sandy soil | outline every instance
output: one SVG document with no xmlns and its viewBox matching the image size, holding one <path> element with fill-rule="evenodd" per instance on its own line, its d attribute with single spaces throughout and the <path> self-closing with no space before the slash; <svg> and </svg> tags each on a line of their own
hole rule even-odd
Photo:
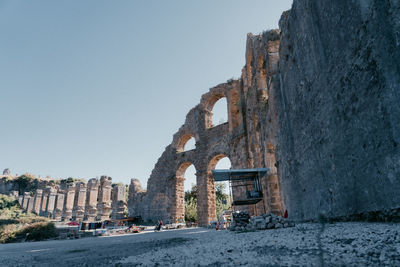
<svg viewBox="0 0 400 267">
<path fill-rule="evenodd" d="M 77 240 L 50 241 L 0 245 L 0 266 L 161 266 L 236 266 L 240 265 L 249 266 L 400 266 L 400 224 L 366 223 L 339 223 L 322 225 L 309 223 L 290 228 L 241 233 L 200 228 L 195 229 L 173 230 L 157 233 L 151 232 L 120 236 L 81 239 Z"/>
</svg>

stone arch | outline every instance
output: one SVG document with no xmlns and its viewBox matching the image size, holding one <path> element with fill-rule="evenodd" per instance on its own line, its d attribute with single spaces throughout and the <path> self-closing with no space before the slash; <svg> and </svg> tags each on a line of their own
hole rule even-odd
<svg viewBox="0 0 400 267">
<path fill-rule="evenodd" d="M 215 167 L 220 159 L 226 157 L 230 158 L 227 153 L 219 153 L 213 153 L 208 159 L 205 172 L 202 172 L 200 177 L 198 177 L 198 206 L 199 224 L 204 225 L 208 225 L 210 221 L 214 221 L 217 219 L 216 212 L 216 195 L 215 188 L 214 179 L 211 172 Z"/>
<path fill-rule="evenodd" d="M 176 148 L 177 153 L 180 153 L 186 151 L 185 148 L 186 144 L 193 138 L 195 141 L 195 142 L 197 141 L 194 135 L 188 133 L 183 135 L 179 138 L 179 139 L 177 143 Z"/>
<path fill-rule="evenodd" d="M 225 98 L 226 98 L 228 104 L 229 102 L 227 97 L 224 93 L 220 92 L 217 92 L 215 93 L 210 95 L 207 100 L 205 104 L 206 117 L 205 120 L 205 127 L 207 128 L 211 128 L 214 126 L 213 123 L 213 114 L 212 110 L 213 110 L 214 106 L 220 99 Z"/>
<path fill-rule="evenodd" d="M 176 173 L 174 187 L 174 195 L 173 193 L 175 206 L 173 209 L 173 216 L 172 216 L 174 221 L 183 220 L 184 220 L 185 216 L 185 202 L 184 198 L 185 194 L 184 189 L 185 175 L 186 171 L 189 167 L 193 165 L 197 172 L 197 169 L 195 165 L 190 161 L 184 161 L 179 164 Z"/>
<path fill-rule="evenodd" d="M 210 159 L 208 163 L 207 171 L 210 172 L 215 169 L 216 166 L 219 161 L 223 158 L 227 157 L 229 160 L 229 158 L 228 154 L 224 153 L 215 153 Z"/>
<path fill-rule="evenodd" d="M 191 161 L 185 161 L 180 163 L 179 162 L 178 167 L 176 171 L 176 177 L 183 177 L 188 167 L 192 165 L 196 168 L 195 164 Z"/>
</svg>

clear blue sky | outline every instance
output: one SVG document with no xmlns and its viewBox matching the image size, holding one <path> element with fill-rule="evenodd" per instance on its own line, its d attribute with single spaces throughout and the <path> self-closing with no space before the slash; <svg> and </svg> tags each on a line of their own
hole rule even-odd
<svg viewBox="0 0 400 267">
<path fill-rule="evenodd" d="M 10 168 L 13 174 L 30 173 L 58 178 L 74 177 L 87 179 L 106 174 L 112 177 L 114 181 L 128 183 L 130 178 L 139 178 L 144 186 L 158 158 L 172 140 L 172 136 L 184 122 L 187 112 L 199 102 L 201 97 L 208 89 L 233 77 L 239 77 L 245 61 L 245 42 L 247 32 L 257 33 L 277 27 L 281 13 L 290 8 L 292 0 L 212 1 L 43 1 L 0 0 L 0 90 L 1 100 L 0 169 Z"/>
</svg>

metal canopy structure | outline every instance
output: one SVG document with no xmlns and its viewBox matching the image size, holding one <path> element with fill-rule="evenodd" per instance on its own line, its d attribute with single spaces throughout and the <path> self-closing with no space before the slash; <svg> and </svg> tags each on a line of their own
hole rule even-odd
<svg viewBox="0 0 400 267">
<path fill-rule="evenodd" d="M 254 169 L 226 169 L 212 170 L 213 177 L 216 182 L 226 181 L 243 180 L 254 180 L 255 177 L 261 177 L 270 170 L 267 168 L 256 168 Z"/>
<path fill-rule="evenodd" d="M 236 187 L 246 187 L 246 198 L 233 200 L 232 204 L 233 206 L 248 205 L 252 205 L 256 204 L 263 199 L 262 196 L 262 190 L 260 180 L 269 170 L 268 168 L 258 168 L 254 169 L 228 169 L 212 170 L 213 177 L 215 182 L 229 181 L 231 191 Z"/>
</svg>

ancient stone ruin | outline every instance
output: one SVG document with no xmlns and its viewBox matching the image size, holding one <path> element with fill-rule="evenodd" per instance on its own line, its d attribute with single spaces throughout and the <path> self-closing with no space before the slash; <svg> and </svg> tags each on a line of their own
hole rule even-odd
<svg viewBox="0 0 400 267">
<path fill-rule="evenodd" d="M 246 62 L 240 78 L 217 85 L 201 97 L 200 103 L 188 112 L 185 123 L 179 129 L 157 162 L 148 181 L 146 194 L 134 189 L 141 187 L 134 183 L 129 198 L 130 214 L 140 215 L 145 219 L 155 219 L 161 218 L 174 221 L 184 216 L 183 185 L 185 170 L 193 164 L 196 170 L 198 197 L 197 211 L 200 224 L 204 225 L 216 219 L 215 206 L 215 189 L 211 173 L 219 159 L 225 156 L 229 158 L 233 169 L 266 167 L 271 171 L 261 180 L 264 198 L 255 208 L 247 207 L 251 215 L 263 210 L 280 216 L 287 209 L 290 219 L 301 220 L 317 219 L 321 215 L 332 218 L 400 208 L 400 47 L 400 5 L 398 1 L 295 1 L 290 11 L 284 12 L 279 23 L 280 29 L 267 31 L 259 35 L 248 34 L 246 48 Z M 212 125 L 212 110 L 215 102 L 224 97 L 227 101 L 228 122 L 217 126 Z M 192 136 L 196 142 L 196 149 L 185 151 L 185 145 Z"/>
<path fill-rule="evenodd" d="M 97 207 L 98 193 L 98 189 L 100 185 L 100 181 L 97 179 L 93 178 L 88 181 L 87 188 L 87 193 L 85 211 L 84 220 L 89 221 L 94 221 L 97 215 Z"/>
<path fill-rule="evenodd" d="M 111 177 L 106 176 L 102 176 L 100 180 L 100 184 L 98 196 L 97 211 L 98 211 L 97 216 L 97 220 L 104 220 L 109 218 L 111 211 L 111 191 L 112 181 Z"/>
<path fill-rule="evenodd" d="M 123 185 L 117 185 L 112 188 L 112 211 L 111 218 L 114 219 L 121 219 L 125 217 L 125 209 L 126 205 L 125 200 L 125 194 L 126 190 L 125 185 L 121 184 Z"/>
<path fill-rule="evenodd" d="M 177 131 L 156 164 L 144 190 L 137 179 L 132 179 L 129 187 L 128 216 L 140 216 L 145 220 L 157 220 L 176 221 L 184 218 L 184 189 L 185 171 L 191 165 L 195 166 L 198 199 L 197 210 L 199 225 L 206 225 L 216 219 L 216 203 L 215 188 L 212 172 L 221 158 L 229 157 L 233 169 L 250 168 L 269 168 L 268 172 L 261 180 L 263 200 L 254 206 L 241 207 L 251 215 L 269 213 L 278 216 L 287 211 L 291 220 L 314 220 L 322 215 L 332 218 L 375 212 L 400 209 L 400 42 L 399 1 L 328 1 L 294 0 L 292 10 L 283 13 L 279 23 L 279 29 L 266 31 L 259 35 L 247 34 L 245 62 L 240 79 L 231 79 L 212 88 L 200 98 L 200 102 L 187 113 L 185 122 Z M 32 196 L 27 192 L 20 191 L 19 201 L 24 209 L 59 219 L 102 220 L 110 217 L 121 218 L 124 205 L 123 188 L 112 188 L 111 177 L 103 176 L 100 180 L 92 179 L 85 185 L 72 183 L 57 187 L 57 193 L 41 188 Z M 213 124 L 213 106 L 222 98 L 226 98 L 228 122 L 217 125 Z M 20 190 L 6 181 L 0 180 L 0 193 Z M 195 139 L 195 148 L 187 151 L 184 147 L 191 138 Z M 244 193 L 239 190 L 233 190 L 234 197 Z M 51 196 L 56 200 L 54 205 L 48 205 Z"/>
<path fill-rule="evenodd" d="M 126 186 L 120 184 L 112 185 L 112 178 L 107 176 L 102 176 L 100 180 L 95 178 L 90 179 L 87 183 L 82 181 L 76 182 L 71 182 L 63 183 L 36 189 L 33 196 L 31 192 L 25 192 L 20 196 L 17 191 L 12 191 L 12 195 L 18 200 L 21 206 L 25 211 L 34 213 L 41 216 L 51 218 L 57 221 L 67 221 L 71 220 L 78 221 L 86 221 L 90 222 L 111 219 L 121 219 L 126 217 L 125 210 L 127 205 L 125 199 Z"/>
</svg>

